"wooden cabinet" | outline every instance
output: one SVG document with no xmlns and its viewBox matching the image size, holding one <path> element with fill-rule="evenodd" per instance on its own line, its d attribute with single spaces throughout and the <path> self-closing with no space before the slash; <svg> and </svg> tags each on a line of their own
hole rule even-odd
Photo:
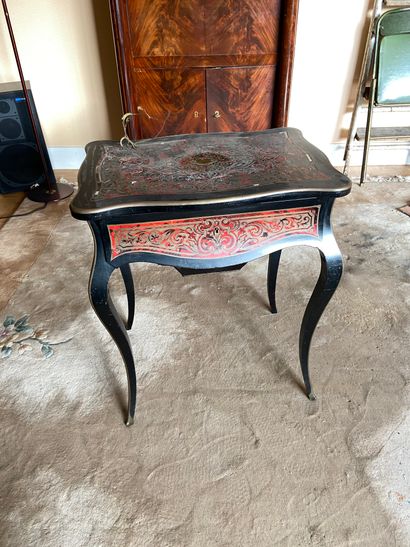
<svg viewBox="0 0 410 547">
<path fill-rule="evenodd" d="M 286 125 L 291 72 L 293 61 L 298 0 L 110 0 L 119 74 L 124 111 L 137 113 L 130 132 L 134 139 L 182 133 L 230 131 L 251 131 Z"/>
</svg>

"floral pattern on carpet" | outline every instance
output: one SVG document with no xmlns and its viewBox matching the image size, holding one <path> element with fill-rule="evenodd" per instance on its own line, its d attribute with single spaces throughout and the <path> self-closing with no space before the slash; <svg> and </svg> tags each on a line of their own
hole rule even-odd
<svg viewBox="0 0 410 547">
<path fill-rule="evenodd" d="M 48 331 L 41 327 L 35 328 L 28 323 L 29 319 L 29 315 L 24 315 L 16 320 L 12 315 L 7 315 L 0 329 L 0 358 L 9 358 L 15 351 L 20 355 L 28 351 L 32 351 L 34 346 L 33 342 L 39 345 L 41 353 L 44 358 L 50 358 L 54 353 L 54 346 L 60 345 L 69 342 L 72 338 L 59 342 L 52 343 L 47 339 Z"/>
</svg>

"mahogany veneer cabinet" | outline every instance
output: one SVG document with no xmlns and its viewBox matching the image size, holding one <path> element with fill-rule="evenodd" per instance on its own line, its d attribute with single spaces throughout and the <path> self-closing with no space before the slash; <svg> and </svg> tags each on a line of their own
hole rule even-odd
<svg viewBox="0 0 410 547">
<path fill-rule="evenodd" d="M 256 131 L 286 125 L 290 83 L 294 53 L 298 0 L 110 0 L 121 91 L 124 111 L 137 113 L 130 127 L 130 135 L 134 139 L 173 134 L 227 131 Z"/>
</svg>

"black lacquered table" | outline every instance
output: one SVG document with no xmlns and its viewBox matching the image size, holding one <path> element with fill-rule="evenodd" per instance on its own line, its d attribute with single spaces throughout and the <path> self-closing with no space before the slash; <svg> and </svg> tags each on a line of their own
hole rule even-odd
<svg viewBox="0 0 410 547">
<path fill-rule="evenodd" d="M 270 309 L 276 313 L 275 288 L 281 250 L 290 246 L 305 245 L 318 248 L 321 256 L 321 273 L 302 319 L 299 344 L 300 363 L 308 397 L 314 399 L 308 372 L 308 356 L 311 339 L 319 319 L 338 285 L 342 272 L 342 258 L 332 231 L 330 216 L 335 198 L 349 194 L 351 187 L 349 179 L 333 168 L 324 154 L 305 140 L 299 130 L 290 127 L 250 133 L 225 133 L 182 135 L 138 141 L 133 147 L 122 147 L 116 142 L 100 141 L 87 144 L 86 157 L 79 174 L 79 190 L 71 204 L 71 212 L 75 218 L 88 221 L 94 236 L 95 251 L 89 286 L 89 296 L 96 314 L 107 329 L 120 350 L 128 375 L 128 407 L 127 426 L 133 423 L 136 404 L 136 375 L 132 350 L 126 330 L 132 327 L 135 299 L 130 263 L 142 261 L 177 267 L 182 275 L 239 268 L 248 262 L 269 254 L 267 281 Z M 121 270 L 128 296 L 128 319 L 123 323 L 110 298 L 108 284 L 111 275 L 117 267 Z"/>
</svg>

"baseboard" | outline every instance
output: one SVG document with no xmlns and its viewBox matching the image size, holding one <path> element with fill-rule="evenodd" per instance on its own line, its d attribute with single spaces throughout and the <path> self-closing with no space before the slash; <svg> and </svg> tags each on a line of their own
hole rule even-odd
<svg viewBox="0 0 410 547">
<path fill-rule="evenodd" d="M 385 166 L 395 165 L 393 166 L 410 165 L 410 143 L 404 142 L 378 141 L 370 144 L 368 161 L 368 165 Z M 331 143 L 327 150 L 323 150 L 327 155 L 332 165 L 339 166 L 345 165 L 343 159 L 345 148 L 345 143 Z M 355 142 L 351 150 L 350 163 L 351 166 L 359 166 L 362 164 L 363 150 L 363 144 L 359 144 Z"/>
<path fill-rule="evenodd" d="M 371 144 L 370 148 L 368 165 L 410 165 L 410 143 L 404 143 L 379 141 Z M 50 147 L 48 149 L 52 165 L 54 169 L 78 169 L 85 158 L 85 150 L 81 147 Z M 333 143 L 323 149 L 323 152 L 328 156 L 331 163 L 336 166 L 340 166 L 344 164 L 343 158 L 345 146 L 345 143 Z M 355 166 L 360 166 L 362 162 L 363 145 L 355 143 L 351 153 L 350 165 Z"/>
</svg>

